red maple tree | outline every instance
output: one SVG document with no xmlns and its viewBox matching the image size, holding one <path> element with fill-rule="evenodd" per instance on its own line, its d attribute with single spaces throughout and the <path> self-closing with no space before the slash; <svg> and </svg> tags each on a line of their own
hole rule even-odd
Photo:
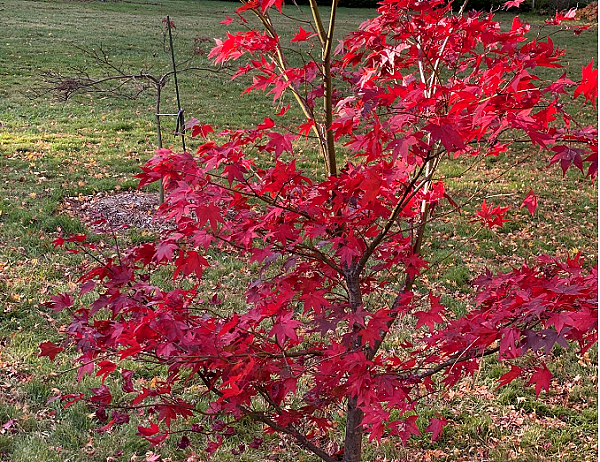
<svg viewBox="0 0 600 462">
<path fill-rule="evenodd" d="M 375 19 L 368 20 L 335 47 L 333 41 L 337 0 L 333 1 L 329 25 L 324 24 L 315 1 L 311 0 L 312 22 L 303 22 L 293 39 L 281 39 L 273 19 L 283 10 L 282 0 L 251 0 L 237 10 L 238 20 L 246 25 L 245 14 L 253 14 L 261 27 L 227 35 L 210 53 L 216 63 L 246 59 L 235 76 L 252 75 L 250 90 L 264 90 L 279 98 L 291 94 L 307 121 L 291 129 L 269 117 L 255 127 L 220 131 L 196 120 L 190 123 L 193 135 L 204 139 L 196 154 L 159 150 L 143 169 L 141 187 L 163 178 L 168 194 L 157 215 L 174 225 L 157 240 L 122 250 L 81 276 L 82 294 L 95 290 L 98 295 L 91 305 L 67 295 L 54 296 L 48 307 L 74 312 L 65 340 L 79 350 L 80 374 L 95 373 L 103 382 L 89 397 L 106 421 L 114 399 L 109 384 L 121 382 L 124 403 L 148 412 L 148 425 L 139 427 L 139 434 L 156 445 L 168 437 L 177 418 L 190 422 L 189 431 L 204 436 L 206 451 L 212 454 L 235 430 L 237 421 L 248 418 L 264 425 L 265 431 L 287 434 L 301 447 L 325 460 L 360 461 L 364 435 L 373 441 L 390 434 L 404 441 L 418 432 L 416 406 L 421 398 L 474 373 L 483 357 L 495 354 L 507 364 L 528 352 L 548 352 L 554 345 L 575 342 L 584 351 L 597 339 L 597 271 L 585 269 L 579 256 L 563 262 L 547 256 L 506 274 L 486 274 L 476 279 L 476 308 L 456 320 L 433 293 L 419 295 L 414 284 L 428 264 L 422 247 L 427 226 L 436 219 L 439 203 L 457 208 L 439 174 L 440 165 L 465 157 L 485 157 L 506 151 L 517 133 L 566 171 L 573 166 L 595 179 L 597 167 L 597 131 L 577 123 L 557 98 L 572 91 L 595 104 L 598 72 L 585 66 L 580 84 L 564 77 L 547 82 L 534 74 L 541 68 L 558 68 L 562 52 L 548 39 L 526 39 L 529 27 L 517 18 L 505 32 L 490 14 L 455 12 L 444 1 L 384 0 Z M 220 297 L 203 294 L 200 282 L 211 269 L 207 251 L 232 253 L 250 268 L 253 275 L 236 310 L 222 309 Z M 514 364 L 500 379 L 502 386 L 520 376 L 535 384 L 536 394 L 549 389 L 551 373 L 543 362 L 531 370 Z M 324 162 L 321 173 L 306 172 L 295 146 L 300 137 L 314 139 Z M 122 360 L 164 365 L 164 374 L 140 389 L 134 385 L 135 372 L 122 367 Z M 483 203 L 472 218 L 489 227 L 504 225 L 506 208 Z M 326 442 L 339 408 L 345 408 L 343 451 L 333 454 Z M 438 439 L 446 420 L 437 415 L 424 430 Z M 93 253 L 94 247 L 77 236 L 56 240 Z M 307 46 L 314 51 L 294 67 L 286 56 Z M 54 358 L 63 348 L 45 341 L 40 354 Z M 530 188 L 523 202 L 533 215 L 538 199 Z M 399 342 L 389 349 L 386 342 L 399 325 L 405 326 Z M 129 420 L 125 414 L 115 411 L 103 429 Z M 195 400 L 185 399 L 180 389 L 193 385 L 199 390 Z M 569 13 L 554 17 L 553 23 L 573 19 Z M 166 268 L 174 281 L 162 284 Z M 83 396 L 65 395 L 70 404 Z M 180 448 L 191 443 L 184 435 Z"/>
</svg>

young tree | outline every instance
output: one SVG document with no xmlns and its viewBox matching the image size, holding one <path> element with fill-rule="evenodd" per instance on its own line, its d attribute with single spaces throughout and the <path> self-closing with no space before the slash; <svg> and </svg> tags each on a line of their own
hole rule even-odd
<svg viewBox="0 0 600 462">
<path fill-rule="evenodd" d="M 156 445 L 168 437 L 180 417 L 191 423 L 190 431 L 205 435 L 206 450 L 212 454 L 245 418 L 264 424 L 264 431 L 287 434 L 302 448 L 329 462 L 339 459 L 326 442 L 340 408 L 344 410 L 343 461 L 360 461 L 364 436 L 374 441 L 391 434 L 404 441 L 416 432 L 418 400 L 475 372 L 483 357 L 495 354 L 507 364 L 531 350 L 535 353 L 575 341 L 583 352 L 597 340 L 597 271 L 584 269 L 580 256 L 562 262 L 542 255 L 537 263 L 500 275 L 485 274 L 477 279 L 476 309 L 455 320 L 433 293 L 420 294 L 414 285 L 428 264 L 423 246 L 426 227 L 438 218 L 443 203 L 456 207 L 439 172 L 441 164 L 465 157 L 476 159 L 509 151 L 514 136 L 524 137 L 565 172 L 573 165 L 593 179 L 597 169 L 597 130 L 579 125 L 559 101 L 575 85 L 574 96 L 595 104 L 598 72 L 585 66 L 579 84 L 563 76 L 549 82 L 535 76 L 539 68 L 558 68 L 562 52 L 548 39 L 527 40 L 528 26 L 515 17 L 510 30 L 503 31 L 491 14 L 455 13 L 443 1 L 385 0 L 371 19 L 333 48 L 337 0 L 332 3 L 329 24 L 324 23 L 314 0 L 309 3 L 313 21 L 304 21 L 291 41 L 279 36 L 272 16 L 284 13 L 282 0 L 250 0 L 237 9 L 238 20 L 247 25 L 246 13 L 253 14 L 262 26 L 219 39 L 211 54 L 217 64 L 249 57 L 236 76 L 252 74 L 251 90 L 268 90 L 278 99 L 285 91 L 293 96 L 307 121 L 289 130 L 268 116 L 254 128 L 221 131 L 216 137 L 212 126 L 191 121 L 193 135 L 205 139 L 195 155 L 159 150 L 140 176 L 142 185 L 164 178 L 168 195 L 157 215 L 174 226 L 156 241 L 119 251 L 81 277 L 81 295 L 95 290 L 98 295 L 92 305 L 75 302 L 68 293 L 54 296 L 49 307 L 74 311 L 67 340 L 80 352 L 81 371 L 102 377 L 103 384 L 88 398 L 99 406 L 97 416 L 107 418 L 114 392 L 103 382 L 114 377 L 122 384 L 123 402 L 148 413 L 148 424 L 138 428 L 141 435 Z M 210 249 L 233 254 L 253 269 L 242 300 L 234 311 L 221 308 L 219 298 L 202 292 L 202 280 L 212 268 L 206 254 Z M 521 376 L 536 384 L 536 394 L 548 388 L 552 376 L 542 359 L 532 370 L 513 364 L 500 380 L 503 385 Z M 324 161 L 319 174 L 304 172 L 294 143 L 314 138 Z M 486 227 L 502 227 L 507 208 L 483 202 L 472 218 Z M 165 367 L 151 386 L 136 387 L 129 360 Z M 93 252 L 94 246 L 77 236 L 57 239 L 56 245 L 78 242 L 76 249 Z M 52 358 L 65 347 L 45 341 L 40 355 Z M 437 439 L 445 422 L 437 416 L 425 430 Z M 121 412 L 114 411 L 104 429 L 127 420 Z M 538 199 L 531 190 L 523 202 L 533 213 Z M 180 390 L 192 385 L 200 391 L 190 400 Z M 172 273 L 173 283 L 163 282 L 165 267 Z M 558 13 L 555 22 L 571 18 Z M 394 348 L 385 343 L 395 334 Z M 70 402 L 84 397 L 65 395 Z M 190 444 L 185 435 L 179 445 Z"/>
<path fill-rule="evenodd" d="M 175 55 L 173 47 L 172 28 L 176 28 L 168 16 L 162 20 L 164 27 L 163 36 L 164 42 L 168 41 L 172 68 L 161 70 L 157 72 L 148 64 L 144 70 L 134 71 L 128 69 L 121 63 L 115 62 L 101 44 L 97 50 L 73 46 L 101 69 L 101 75 L 90 75 L 88 68 L 76 68 L 71 70 L 69 75 L 65 75 L 52 71 L 48 71 L 43 74 L 44 82 L 40 87 L 34 89 L 34 94 L 38 97 L 51 92 L 64 101 L 76 95 L 84 93 L 95 93 L 104 94 L 119 98 L 136 99 L 142 94 L 149 91 L 154 93 L 155 101 L 155 115 L 156 145 L 159 150 L 163 147 L 163 132 L 161 117 L 168 116 L 176 119 L 175 135 L 181 135 L 183 150 L 185 150 L 184 131 L 184 116 L 179 97 L 179 91 L 177 83 L 177 74 L 202 71 L 211 72 L 221 72 L 222 68 L 199 67 L 194 61 L 195 55 L 205 53 L 202 49 L 196 48 L 191 57 L 185 59 L 178 68 L 175 62 Z M 178 112 L 174 114 L 161 114 L 161 107 L 163 99 L 163 91 L 171 78 L 174 82 L 174 90 L 177 98 Z M 164 198 L 163 183 L 159 181 L 159 204 L 163 204 Z"/>
</svg>

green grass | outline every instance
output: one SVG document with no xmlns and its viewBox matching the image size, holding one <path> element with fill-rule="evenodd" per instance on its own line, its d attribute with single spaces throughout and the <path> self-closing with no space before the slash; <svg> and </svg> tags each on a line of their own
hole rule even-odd
<svg viewBox="0 0 600 462">
<path fill-rule="evenodd" d="M 98 380 L 76 381 L 69 358 L 59 357 L 56 364 L 37 357 L 39 342 L 59 339 L 57 331 L 68 321 L 64 315 L 51 317 L 41 303 L 58 291 L 75 288 L 82 257 L 62 254 L 50 242 L 59 234 L 86 231 L 80 221 L 63 213 L 65 198 L 136 188 L 133 176 L 156 148 L 153 120 L 155 97 L 150 91 L 133 100 L 92 93 L 80 94 L 65 102 L 48 93 L 34 97 L 42 89 L 44 74 L 51 71 L 65 74 L 82 67 L 91 73 L 101 73 L 97 65 L 76 48 L 103 49 L 129 72 L 147 69 L 159 75 L 170 69 L 170 56 L 165 52 L 161 19 L 169 14 L 176 24 L 175 45 L 179 63 L 190 56 L 196 38 L 222 37 L 228 28 L 218 23 L 233 12 L 236 3 L 174 0 L 130 1 L 0 0 L 0 14 L 8 31 L 0 44 L 0 238 L 4 244 L 0 253 L 0 425 L 12 419 L 15 425 L 0 434 L 0 461 L 74 461 L 141 460 L 150 447 L 135 435 L 137 421 L 104 434 L 93 431 L 100 424 L 82 402 L 64 410 L 59 403 L 45 404 L 59 389 L 70 393 L 84 390 Z M 487 363 L 477 379 L 468 380 L 442 398 L 423 404 L 425 415 L 442 414 L 452 422 L 440 441 L 432 443 L 423 436 L 402 449 L 393 441 L 367 448 L 365 460 L 397 459 L 454 461 L 465 460 L 593 460 L 597 421 L 597 358 L 594 350 L 588 360 L 580 361 L 570 352 L 563 352 L 550 362 L 560 380 L 558 390 L 536 399 L 531 389 L 516 382 L 497 392 L 493 379 L 504 373 L 496 363 Z M 478 230 L 466 214 L 454 214 L 431 230 L 427 244 L 431 265 L 422 287 L 443 293 L 443 301 L 459 316 L 468 307 L 469 281 L 486 266 L 504 269 L 530 261 L 542 252 L 564 255 L 581 251 L 591 263 L 597 259 L 597 188 L 571 172 L 564 180 L 558 168 L 545 169 L 546 161 L 537 154 L 505 173 L 502 180 L 476 197 L 510 204 L 510 223 L 501 231 Z M 187 115 L 222 128 L 252 125 L 273 112 L 271 97 L 260 93 L 240 96 L 244 82 L 230 82 L 229 71 L 186 73 L 179 76 L 182 103 Z M 499 156 L 449 181 L 449 193 L 460 204 L 486 179 L 510 168 L 510 160 Z M 568 76 L 578 78 L 581 67 L 597 54 L 597 28 L 576 37 L 569 33 L 552 37 L 556 44 L 567 48 Z M 216 264 L 206 290 L 216 291 L 218 281 L 234 288 L 226 295 L 225 308 L 239 303 L 242 271 L 234 257 L 213 254 Z M 270 439 L 261 452 L 249 451 L 238 459 L 227 452 L 240 441 L 231 441 L 216 460 L 265 460 L 275 453 L 279 460 L 302 460 L 293 446 Z M 340 37 L 369 16 L 372 11 L 340 9 L 338 28 Z M 533 218 L 521 206 L 524 185 L 533 185 L 541 205 Z M 159 450 L 163 456 L 179 462 L 191 454 L 177 449 L 174 441 Z M 170 83 L 164 89 L 163 110 L 176 111 L 174 88 Z M 179 147 L 180 140 L 168 133 L 175 128 L 174 121 L 165 119 L 165 146 Z M 443 175 L 455 176 L 468 166 L 468 160 L 446 166 Z M 301 123 L 299 111 L 288 112 L 288 123 Z M 137 243 L 149 236 L 133 231 L 128 238 Z M 197 55 L 195 65 L 208 67 L 207 55 Z M 595 122 L 597 114 L 587 106 L 586 120 Z M 308 146 L 306 166 L 313 164 Z M 510 24 L 510 15 L 501 15 L 504 24 Z M 542 22 L 539 17 L 527 16 L 534 23 Z M 292 22 L 284 33 L 293 34 Z M 476 201 L 463 207 L 468 212 Z M 200 41 L 207 51 L 211 44 Z M 581 112 L 580 104 L 570 108 Z"/>
</svg>

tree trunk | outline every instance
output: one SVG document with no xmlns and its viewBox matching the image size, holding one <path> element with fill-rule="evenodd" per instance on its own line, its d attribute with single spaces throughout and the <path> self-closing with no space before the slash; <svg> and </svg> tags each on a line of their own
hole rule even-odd
<svg viewBox="0 0 600 462">
<path fill-rule="evenodd" d="M 363 431 L 362 422 L 364 414 L 357 404 L 357 397 L 349 397 L 347 405 L 347 415 L 346 430 L 344 448 L 344 462 L 361 462 L 362 446 Z M 347 272 L 346 277 L 350 305 L 355 312 L 362 307 L 362 295 L 360 287 L 360 275 L 355 273 L 354 267 Z M 361 348 L 362 343 L 360 338 L 356 338 L 353 343 L 353 347 L 356 351 Z M 352 327 L 356 333 L 361 327 L 356 325 Z"/>
<path fill-rule="evenodd" d="M 355 397 L 348 400 L 347 413 L 346 431 L 344 447 L 344 462 L 360 462 L 361 458 L 362 448 L 363 429 L 361 424 L 364 414 L 362 410 L 357 407 L 357 398 Z"/>
</svg>

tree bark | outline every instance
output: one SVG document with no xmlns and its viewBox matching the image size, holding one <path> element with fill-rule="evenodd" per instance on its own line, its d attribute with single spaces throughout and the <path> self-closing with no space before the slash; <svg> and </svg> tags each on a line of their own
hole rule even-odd
<svg viewBox="0 0 600 462">
<path fill-rule="evenodd" d="M 363 411 L 357 406 L 357 397 L 348 399 L 347 412 L 346 433 L 344 447 L 344 462 L 361 462 L 363 432 L 362 423 L 364 415 Z"/>
<path fill-rule="evenodd" d="M 348 398 L 347 408 L 344 449 L 344 462 L 360 462 L 361 458 L 362 450 L 363 429 L 362 424 L 364 413 L 358 406 L 358 398 L 356 396 Z M 355 312 L 362 307 L 362 295 L 360 287 L 360 275 L 352 268 L 347 271 L 346 278 L 349 296 L 349 300 L 351 308 Z M 353 343 L 353 350 L 360 350 L 362 343 L 360 338 L 356 338 Z M 356 325 L 351 327 L 356 333 L 361 327 Z"/>
<path fill-rule="evenodd" d="M 333 0 L 331 8 L 330 18 L 326 41 L 324 45 L 322 54 L 324 78 L 324 104 L 325 120 L 324 129 L 326 140 L 327 151 L 326 153 L 328 176 L 337 176 L 337 172 L 335 146 L 334 136 L 331 130 L 331 125 L 333 121 L 333 93 L 334 91 L 331 72 L 331 54 L 332 50 L 336 15 L 339 0 Z"/>
</svg>

